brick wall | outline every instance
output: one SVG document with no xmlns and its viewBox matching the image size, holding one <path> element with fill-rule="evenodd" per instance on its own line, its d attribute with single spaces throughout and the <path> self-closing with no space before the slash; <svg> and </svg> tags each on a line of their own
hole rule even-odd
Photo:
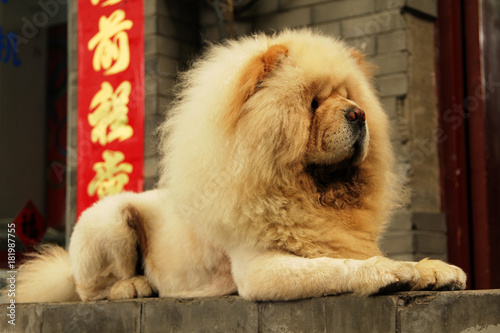
<svg viewBox="0 0 500 333">
<path fill-rule="evenodd" d="M 392 139 L 397 155 L 399 172 L 407 178 L 412 195 L 407 207 L 397 212 L 381 244 L 382 248 L 393 258 L 411 260 L 429 257 L 446 259 L 446 232 L 444 216 L 440 212 L 439 173 L 436 132 L 437 120 L 434 74 L 434 21 L 436 17 L 436 1 L 428 0 L 259 0 L 246 10 L 235 13 L 234 31 L 239 35 L 260 31 L 270 32 L 287 27 L 311 26 L 338 37 L 364 52 L 369 60 L 377 65 L 376 84 L 383 104 L 392 122 Z M 147 190 L 154 186 L 156 179 L 156 152 L 154 130 L 162 118 L 163 113 L 172 97 L 172 86 L 178 70 L 186 68 L 186 61 L 191 59 L 204 41 L 220 41 L 223 37 L 220 9 L 210 5 L 220 6 L 219 1 L 203 1 L 145 0 L 145 94 L 146 98 L 145 147 L 145 186 Z M 76 5 L 70 1 L 70 22 L 71 32 L 69 133 L 68 182 L 68 220 L 71 224 L 75 221 L 76 191 L 76 63 Z M 243 2 L 235 0 L 235 4 Z"/>
</svg>

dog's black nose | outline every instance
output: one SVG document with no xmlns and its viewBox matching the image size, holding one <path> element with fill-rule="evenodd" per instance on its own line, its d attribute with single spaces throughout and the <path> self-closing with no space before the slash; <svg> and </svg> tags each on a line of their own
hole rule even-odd
<svg viewBox="0 0 500 333">
<path fill-rule="evenodd" d="M 364 123 L 366 119 L 366 116 L 364 111 L 358 108 L 354 107 L 347 110 L 346 111 L 346 115 L 347 120 L 351 122 Z"/>
</svg>

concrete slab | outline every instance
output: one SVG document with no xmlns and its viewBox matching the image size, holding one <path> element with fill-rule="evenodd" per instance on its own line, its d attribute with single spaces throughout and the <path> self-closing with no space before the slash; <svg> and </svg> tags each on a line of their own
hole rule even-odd
<svg viewBox="0 0 500 333">
<path fill-rule="evenodd" d="M 288 302 L 251 302 L 236 296 L 191 299 L 155 298 L 115 301 L 38 304 L 16 304 L 16 317 L 15 326 L 8 323 L 8 304 L 0 304 L 0 332 L 128 332 L 303 332 L 382 332 L 386 333 L 453 332 L 500 332 L 500 289 L 479 291 L 439 292 L 408 292 L 368 297 L 358 297 L 350 295 L 333 296 L 300 300 Z"/>
</svg>

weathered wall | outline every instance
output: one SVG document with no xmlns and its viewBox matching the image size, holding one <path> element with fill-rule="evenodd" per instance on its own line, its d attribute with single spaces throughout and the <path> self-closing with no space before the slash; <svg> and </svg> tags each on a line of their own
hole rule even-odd
<svg viewBox="0 0 500 333">
<path fill-rule="evenodd" d="M 6 304 L 0 305 L 0 332 L 69 332 L 73 333 L 94 332 L 225 332 L 305 332 L 355 332 L 412 333 L 447 332 L 459 333 L 486 332 L 500 332 L 500 290 L 484 291 L 440 292 L 413 292 L 382 296 L 358 297 L 347 295 L 307 299 L 290 302 L 251 302 L 235 296 L 181 300 L 177 299 L 142 299 L 126 301 L 113 301 L 40 304 L 16 304 L 15 327 L 7 322 L 9 311 Z"/>
</svg>

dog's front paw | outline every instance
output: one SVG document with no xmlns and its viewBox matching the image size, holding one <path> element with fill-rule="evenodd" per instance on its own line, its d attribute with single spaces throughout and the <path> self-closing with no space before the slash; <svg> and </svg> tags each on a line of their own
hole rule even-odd
<svg viewBox="0 0 500 333">
<path fill-rule="evenodd" d="M 136 276 L 132 278 L 125 280 L 120 280 L 114 283 L 112 287 L 108 299 L 124 299 L 137 298 L 151 296 L 154 291 L 153 289 L 147 281 L 144 276 Z"/>
<path fill-rule="evenodd" d="M 424 259 L 417 263 L 415 267 L 420 272 L 420 279 L 416 285 L 411 290 L 460 290 L 465 289 L 466 283 L 466 274 L 459 267 L 448 264 L 439 260 L 434 260 Z"/>
<path fill-rule="evenodd" d="M 417 283 L 420 277 L 419 272 L 413 264 L 395 261 L 384 257 L 373 257 L 363 262 L 358 271 L 355 278 L 355 283 L 352 290 L 356 294 L 366 295 L 396 291 L 411 290 Z"/>
</svg>

